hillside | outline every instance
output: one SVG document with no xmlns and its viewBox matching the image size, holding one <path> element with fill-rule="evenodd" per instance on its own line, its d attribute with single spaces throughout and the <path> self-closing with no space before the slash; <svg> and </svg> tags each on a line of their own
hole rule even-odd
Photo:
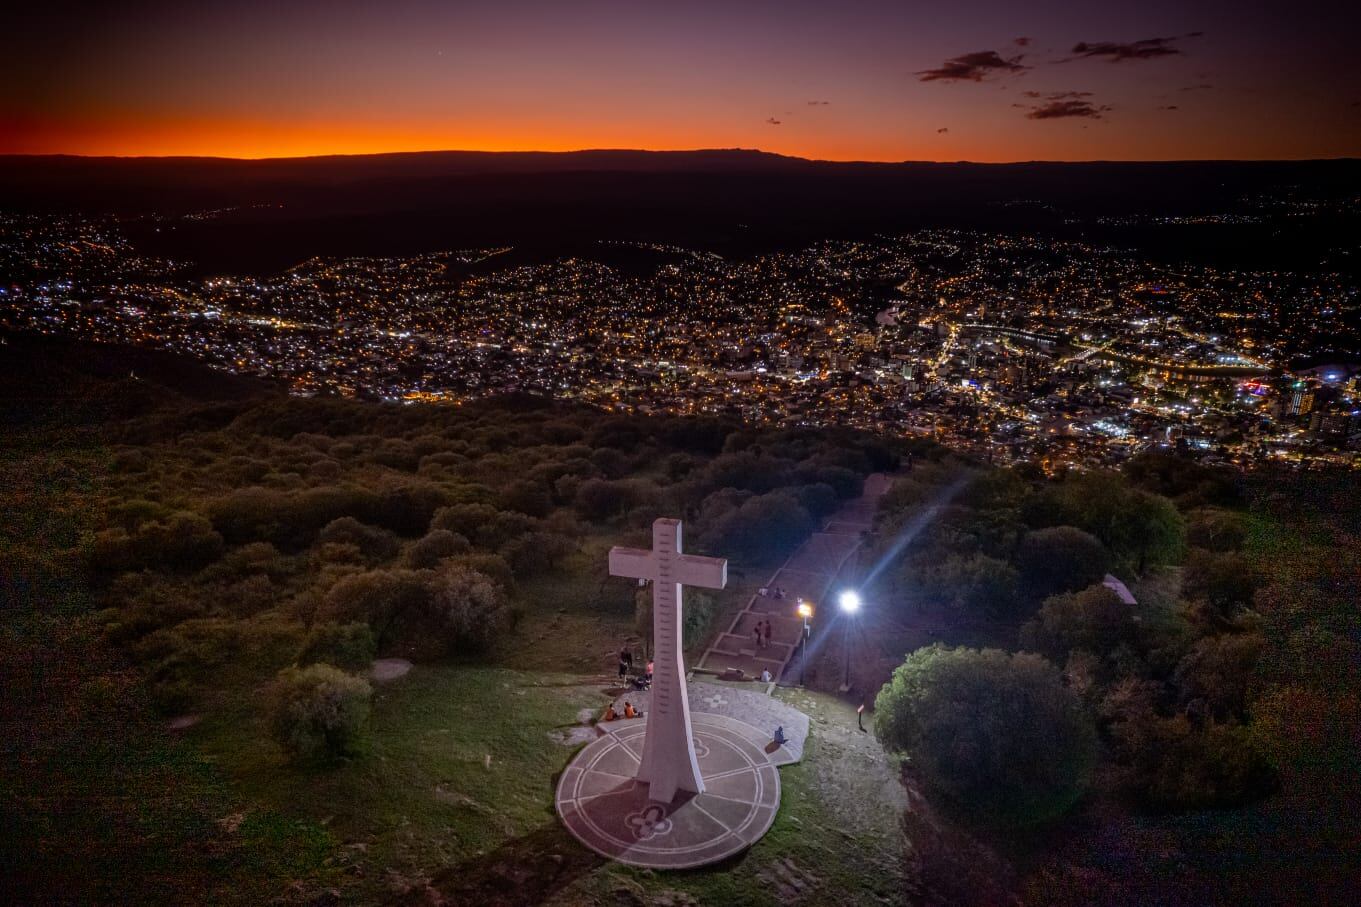
<svg viewBox="0 0 1361 907">
<path fill-rule="evenodd" d="M 714 420 L 622 417 L 534 398 L 499 398 L 456 407 L 290 398 L 174 359 L 9 340 L 0 475 L 7 521 L 0 528 L 0 824 L 0 882 L 9 901 L 293 903 L 458 901 L 495 904 L 1057 903 L 1089 889 L 1108 903 L 1288 902 L 1304 890 L 1318 903 L 1343 903 L 1355 873 L 1357 687 L 1356 544 L 1337 529 L 1310 531 L 1320 512 L 1285 509 L 1240 478 L 1170 457 L 1137 459 L 1123 475 L 988 470 L 933 445 L 831 430 L 765 431 Z M 686 643 L 693 658 L 793 549 L 875 471 L 896 474 L 861 560 L 848 575 L 868 604 L 855 633 L 820 606 L 806 687 L 775 691 L 815 719 L 803 762 L 785 771 L 783 805 L 770 834 L 746 855 L 712 869 L 660 876 L 607 865 L 576 847 L 550 813 L 554 779 L 615 687 L 613 653 L 646 644 L 634 584 L 605 575 L 608 546 L 643 542 L 655 515 L 682 516 L 689 550 L 729 557 L 732 580 L 721 594 L 687 593 Z M 908 654 L 915 671 L 947 657 L 986 691 L 976 707 L 1017 701 L 991 671 L 968 675 L 972 663 L 1016 665 L 1100 747 L 1074 756 L 1057 739 L 1026 732 L 1024 709 L 958 725 L 978 746 L 950 752 L 948 772 L 932 771 L 934 739 L 904 735 L 902 684 L 875 696 Z M 281 704 L 316 681 L 354 707 L 322 737 Z M 1245 835 L 1261 858 L 1249 874 L 1227 862 Z M 1127 581 L 1138 602 L 1129 608 L 1102 583 L 1108 570 Z M 849 696 L 837 696 L 843 644 L 854 655 Z M 1002 775 L 968 768 L 980 756 L 1013 766 Z M 854 706 L 874 706 L 861 735 Z M 1073 772 L 1046 778 L 1048 764 L 1074 765 Z"/>
</svg>

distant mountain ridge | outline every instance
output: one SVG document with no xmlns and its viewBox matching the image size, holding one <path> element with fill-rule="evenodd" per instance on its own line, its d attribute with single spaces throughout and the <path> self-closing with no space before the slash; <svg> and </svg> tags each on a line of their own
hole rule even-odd
<svg viewBox="0 0 1361 907">
<path fill-rule="evenodd" d="M 67 156 L 0 156 L 0 211 L 116 213 L 157 218 L 129 221 L 126 227 L 141 250 L 193 263 L 204 272 L 269 272 L 316 255 L 397 255 L 462 248 L 528 244 L 549 249 L 563 241 L 634 240 L 669 242 L 731 254 L 932 226 L 1098 238 L 1097 218 L 1250 213 L 1260 228 L 1251 237 L 1222 230 L 1195 240 L 1250 263 L 1289 244 L 1284 261 L 1317 261 L 1313 247 L 1349 242 L 1356 233 L 1356 215 L 1318 218 L 1311 229 L 1277 209 L 1269 224 L 1247 200 L 1264 196 L 1335 200 L 1355 198 L 1361 185 L 1361 160 L 1173 162 L 891 163 L 814 161 L 739 148 L 696 151 L 426 152 L 252 160 L 221 158 L 91 158 Z M 1188 240 L 1163 230 L 1156 241 L 1179 247 Z M 1107 237 L 1126 245 L 1142 244 L 1139 236 Z M 212 218 L 180 217 L 213 210 Z"/>
<path fill-rule="evenodd" d="M 717 176 L 739 174 L 876 184 L 891 188 L 924 182 L 976 182 L 1017 189 L 1075 178 L 1086 184 L 1111 179 L 1162 177 L 1177 181 L 1214 175 L 1231 177 L 1233 183 L 1300 178 L 1325 181 L 1361 174 L 1361 159 L 1305 161 L 1053 162 L 1044 161 L 991 164 L 964 162 L 848 162 L 813 160 L 748 149 L 675 151 L 603 150 L 560 152 L 517 151 L 513 152 L 443 151 L 253 159 L 210 157 L 87 157 L 67 155 L 0 155 L 0 206 L 72 203 L 119 207 L 216 201 L 257 201 L 272 193 L 292 194 L 306 190 L 380 183 L 389 185 L 516 175 L 620 174 Z"/>
</svg>

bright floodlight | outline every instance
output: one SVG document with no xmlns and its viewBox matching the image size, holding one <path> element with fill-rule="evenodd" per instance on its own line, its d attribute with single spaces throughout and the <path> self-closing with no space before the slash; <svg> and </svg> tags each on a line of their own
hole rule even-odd
<svg viewBox="0 0 1361 907">
<path fill-rule="evenodd" d="M 861 600 L 857 592 L 853 590 L 846 590 L 841 593 L 839 597 L 839 605 L 842 611 L 852 615 L 859 610 L 861 605 Z"/>
<path fill-rule="evenodd" d="M 797 613 L 804 618 L 810 617 L 813 613 L 813 609 L 811 604 L 800 599 L 797 605 Z"/>
</svg>

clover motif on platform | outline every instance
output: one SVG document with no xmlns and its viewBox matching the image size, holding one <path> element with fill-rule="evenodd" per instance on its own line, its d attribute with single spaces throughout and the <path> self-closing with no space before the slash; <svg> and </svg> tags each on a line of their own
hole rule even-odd
<svg viewBox="0 0 1361 907">
<path fill-rule="evenodd" d="M 708 756 L 710 751 L 706 743 L 700 738 L 696 736 L 692 738 L 695 755 L 699 758 L 703 758 Z"/>
<path fill-rule="evenodd" d="M 714 693 L 704 698 L 704 702 L 712 709 L 716 709 L 721 706 L 727 704 L 727 700 L 719 693 Z"/>
<path fill-rule="evenodd" d="M 626 817 L 626 824 L 632 829 L 634 837 L 638 840 L 643 841 L 669 834 L 672 829 L 672 821 L 666 817 L 666 812 L 664 808 L 655 804 L 650 804 L 638 813 L 633 813 Z"/>
</svg>

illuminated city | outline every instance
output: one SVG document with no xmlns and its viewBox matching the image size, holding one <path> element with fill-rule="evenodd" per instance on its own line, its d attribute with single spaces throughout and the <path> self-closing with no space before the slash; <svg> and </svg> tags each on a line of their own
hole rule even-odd
<svg viewBox="0 0 1361 907">
<path fill-rule="evenodd" d="M 930 437 L 995 463 L 1035 460 L 1047 465 L 1112 465 L 1150 447 L 1191 447 L 1214 459 L 1247 466 L 1267 458 L 1351 464 L 1361 443 L 1357 368 L 1338 364 L 1291 370 L 1297 360 L 1353 362 L 1361 351 L 1361 298 L 1356 284 L 1339 274 L 1242 271 L 1152 264 L 1123 249 L 937 229 L 859 241 L 836 241 L 738 260 L 668 245 L 600 242 L 602 254 L 622 245 L 649 254 L 650 266 L 625 270 L 582 257 L 498 266 L 508 247 L 394 258 L 312 259 L 273 277 L 182 277 L 175 263 L 138 256 L 111 219 L 12 217 L 4 219 L 0 247 L 9 273 L 30 275 L 3 288 L 0 324 L 12 329 L 171 350 L 230 371 L 281 379 L 296 393 L 452 403 L 514 391 L 580 400 L 617 412 L 731 415 L 752 423 L 789 426 L 844 425 L 897 435 Z"/>
</svg>

